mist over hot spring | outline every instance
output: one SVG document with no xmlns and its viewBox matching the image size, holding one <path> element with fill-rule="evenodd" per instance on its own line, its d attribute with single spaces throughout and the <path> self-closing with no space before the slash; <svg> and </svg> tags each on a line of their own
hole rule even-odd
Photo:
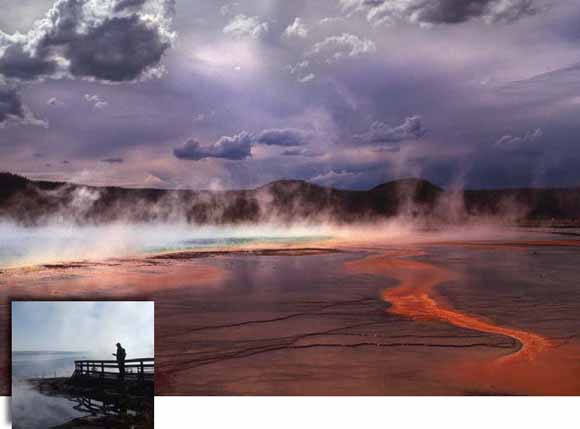
<svg viewBox="0 0 580 429">
<path fill-rule="evenodd" d="M 232 226 L 202 226 L 183 223 L 115 223 L 100 225 L 80 225 L 72 223 L 51 223 L 40 226 L 25 227 L 11 222 L 1 222 L 0 227 L 2 242 L 0 249 L 0 265 L 7 266 L 39 264 L 62 261 L 96 259 L 131 256 L 147 253 L 163 252 L 205 247 L 230 247 L 254 244 L 281 243 L 294 243 L 327 238 L 330 233 L 330 227 L 315 228 L 306 226 L 254 225 Z"/>
<path fill-rule="evenodd" d="M 562 219 L 580 212 L 576 190 L 447 191 L 426 181 L 415 179 L 406 179 L 383 184 L 366 191 L 353 191 L 324 187 L 301 181 L 278 181 L 254 189 L 222 192 L 178 190 L 103 188 L 55 182 L 35 182 L 16 175 L 0 174 L 3 185 L 0 195 L 0 266 L 32 265 L 62 261 L 98 259 L 183 250 L 193 248 L 234 248 L 244 246 L 289 245 L 306 245 L 325 240 L 371 240 L 410 241 L 469 237 L 492 236 L 506 233 L 500 226 L 557 218 Z"/>
</svg>

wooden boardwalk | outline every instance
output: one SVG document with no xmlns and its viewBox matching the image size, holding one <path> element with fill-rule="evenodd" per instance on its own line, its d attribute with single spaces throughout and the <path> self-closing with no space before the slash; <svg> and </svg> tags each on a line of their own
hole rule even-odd
<svg viewBox="0 0 580 429">
<path fill-rule="evenodd" d="M 73 381 L 79 379 L 95 381 L 99 380 L 106 381 L 120 380 L 119 363 L 115 360 L 77 360 L 75 363 L 75 370 L 71 378 Z M 140 382 L 153 383 L 154 379 L 154 358 L 140 358 L 136 359 L 129 359 L 125 360 L 125 371 L 124 380 L 127 382 Z"/>
</svg>

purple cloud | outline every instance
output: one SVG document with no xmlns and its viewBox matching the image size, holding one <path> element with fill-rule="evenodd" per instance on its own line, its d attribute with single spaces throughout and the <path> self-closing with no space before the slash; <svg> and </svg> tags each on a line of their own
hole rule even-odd
<svg viewBox="0 0 580 429">
<path fill-rule="evenodd" d="M 397 143 L 410 140 L 416 140 L 425 135 L 426 133 L 422 125 L 421 116 L 415 115 L 413 116 L 407 117 L 403 123 L 397 126 L 391 126 L 382 122 L 375 122 L 370 126 L 369 130 L 364 133 L 355 135 L 355 140 L 359 141 L 365 144 L 377 145 Z"/>
<path fill-rule="evenodd" d="M 253 139 L 251 135 L 245 131 L 231 137 L 224 136 L 214 143 L 209 145 L 204 145 L 192 138 L 188 140 L 180 147 L 174 149 L 173 153 L 176 158 L 180 159 L 197 161 L 208 158 L 220 158 L 230 160 L 241 160 L 251 157 L 251 148 Z"/>
</svg>

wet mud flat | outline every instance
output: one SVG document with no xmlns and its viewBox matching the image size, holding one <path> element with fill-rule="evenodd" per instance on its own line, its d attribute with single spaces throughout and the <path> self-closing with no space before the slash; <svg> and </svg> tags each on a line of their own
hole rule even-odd
<svg viewBox="0 0 580 429">
<path fill-rule="evenodd" d="M 10 299 L 152 299 L 156 301 L 156 395 L 369 395 L 580 394 L 580 359 L 578 334 L 580 330 L 580 242 L 558 238 L 550 241 L 522 240 L 515 242 L 447 242 L 398 245 L 371 243 L 366 245 L 259 252 L 184 253 L 147 258 L 43 267 L 6 273 L 1 277 L 0 296 L 3 322 Z M 0 338 L 3 390 L 6 394 L 9 356 L 6 328 Z"/>
</svg>

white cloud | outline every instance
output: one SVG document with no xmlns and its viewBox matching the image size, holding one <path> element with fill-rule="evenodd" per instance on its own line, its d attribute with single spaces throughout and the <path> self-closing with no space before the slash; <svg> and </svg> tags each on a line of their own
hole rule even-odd
<svg viewBox="0 0 580 429">
<path fill-rule="evenodd" d="M 309 179 L 309 181 L 317 184 L 325 186 L 344 185 L 350 183 L 354 179 L 361 175 L 359 173 L 351 172 L 343 170 L 339 171 L 331 170 L 327 172 L 320 174 Z"/>
<path fill-rule="evenodd" d="M 355 57 L 360 55 L 373 53 L 376 52 L 376 46 L 374 42 L 367 38 L 362 39 L 355 35 L 347 33 L 344 33 L 338 36 L 330 36 L 322 41 L 315 44 L 305 55 L 309 57 L 316 56 L 321 56 L 329 62 L 333 60 L 335 61 L 345 57 Z"/>
<path fill-rule="evenodd" d="M 300 17 L 296 17 L 293 23 L 286 28 L 284 34 L 285 36 L 290 38 L 294 37 L 299 38 L 306 38 L 309 33 L 309 28 Z"/>
<path fill-rule="evenodd" d="M 104 109 L 108 104 L 108 102 L 103 99 L 97 94 L 85 94 L 83 98 L 87 102 L 91 104 L 92 104 L 95 109 Z"/>
<path fill-rule="evenodd" d="M 328 25 L 341 24 L 346 22 L 345 18 L 339 17 L 325 17 L 319 20 L 319 25 Z"/>
<path fill-rule="evenodd" d="M 521 136 L 505 135 L 498 139 L 494 144 L 495 147 L 505 150 L 511 150 L 516 149 L 527 146 L 539 141 L 543 136 L 543 132 L 539 127 L 537 129 L 527 132 Z"/>
<path fill-rule="evenodd" d="M 302 83 L 306 83 L 311 81 L 315 79 L 315 77 L 316 77 L 314 73 L 310 73 L 298 78 L 298 82 Z"/>
<path fill-rule="evenodd" d="M 270 30 L 268 23 L 260 20 L 260 18 L 256 16 L 248 16 L 241 14 L 237 14 L 223 29 L 223 33 L 238 37 L 250 37 L 254 39 L 259 39 L 265 36 Z"/>
<path fill-rule="evenodd" d="M 48 105 L 56 106 L 57 105 L 61 105 L 63 104 L 62 101 L 61 101 L 55 97 L 52 97 L 48 99 L 46 103 Z"/>
</svg>

